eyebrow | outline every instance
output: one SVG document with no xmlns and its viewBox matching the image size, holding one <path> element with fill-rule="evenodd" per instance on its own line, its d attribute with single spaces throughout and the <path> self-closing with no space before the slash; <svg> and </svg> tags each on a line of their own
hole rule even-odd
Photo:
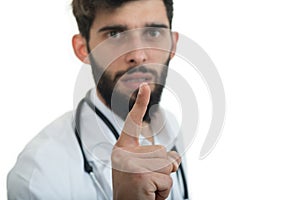
<svg viewBox="0 0 300 200">
<path fill-rule="evenodd" d="M 98 32 L 113 31 L 124 31 L 128 30 L 128 26 L 124 25 L 108 25 L 110 26 L 105 26 L 99 29 Z M 164 24 L 156 23 L 148 23 L 143 27 L 148 27 L 163 28 L 167 28 L 167 29 L 169 28 L 168 25 Z"/>
<path fill-rule="evenodd" d="M 149 27 L 162 28 L 169 28 L 168 25 L 164 24 L 154 23 L 148 23 L 150 24 L 146 24 L 145 27 Z"/>
<path fill-rule="evenodd" d="M 116 30 L 120 31 L 121 30 L 126 30 L 128 29 L 127 26 L 121 25 L 108 25 L 110 26 L 105 26 L 99 29 L 98 32 L 111 31 Z"/>
</svg>

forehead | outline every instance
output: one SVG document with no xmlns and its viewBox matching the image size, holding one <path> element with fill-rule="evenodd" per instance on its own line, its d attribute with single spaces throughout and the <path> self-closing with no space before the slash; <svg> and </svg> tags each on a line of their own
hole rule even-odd
<svg viewBox="0 0 300 200">
<path fill-rule="evenodd" d="M 143 28 L 147 24 L 158 23 L 167 25 L 169 28 L 169 23 L 166 11 L 166 8 L 162 0 L 137 0 L 135 1 L 130 1 L 115 9 L 111 9 L 105 10 L 103 8 L 99 10 L 96 14 L 92 28 L 96 28 L 98 29 L 105 26 L 116 25 L 124 25 L 130 29 L 139 28 Z"/>
</svg>

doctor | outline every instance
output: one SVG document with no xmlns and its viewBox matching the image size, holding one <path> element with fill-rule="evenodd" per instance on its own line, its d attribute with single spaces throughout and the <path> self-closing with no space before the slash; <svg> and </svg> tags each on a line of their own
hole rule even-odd
<svg viewBox="0 0 300 200">
<path fill-rule="evenodd" d="M 25 148 L 19 156 L 16 164 L 9 174 L 7 179 L 8 199 L 38 199 L 61 200 L 70 199 L 87 200 L 100 199 L 131 200 L 138 199 L 149 200 L 174 199 L 188 199 L 187 185 L 183 166 L 178 151 L 182 150 L 180 140 L 177 139 L 179 130 L 172 116 L 165 112 L 158 106 L 167 74 L 169 61 L 173 58 L 179 34 L 170 31 L 173 14 L 173 0 L 125 0 L 121 1 L 105 0 L 73 0 L 72 4 L 74 13 L 79 29 L 80 34 L 74 36 L 72 42 L 75 54 L 83 62 L 91 65 L 96 87 L 87 93 L 86 97 L 80 102 L 75 112 L 67 113 L 49 125 L 36 136 Z"/>
</svg>

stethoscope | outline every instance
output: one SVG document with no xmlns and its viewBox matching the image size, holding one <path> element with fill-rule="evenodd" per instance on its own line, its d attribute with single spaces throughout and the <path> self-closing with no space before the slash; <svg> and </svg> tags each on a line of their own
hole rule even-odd
<svg viewBox="0 0 300 200">
<path fill-rule="evenodd" d="M 79 102 L 75 115 L 75 134 L 82 154 L 84 163 L 84 171 L 89 174 L 95 185 L 98 189 L 105 197 L 105 199 L 110 199 L 107 195 L 106 193 L 101 186 L 95 175 L 93 171 L 93 168 L 89 163 L 84 152 L 82 142 L 79 131 L 80 129 L 80 114 L 83 104 L 86 103 L 93 110 L 94 110 L 97 115 L 106 125 L 110 130 L 116 139 L 117 141 L 119 137 L 119 135 L 117 131 L 113 125 L 105 115 L 91 102 L 89 98 L 85 97 Z M 183 185 L 184 191 L 184 196 L 183 194 L 184 199 L 188 199 L 188 191 L 187 184 L 184 171 L 182 165 L 179 165 L 179 170 L 175 173 L 177 174 L 177 178 L 179 178 L 179 172 L 181 175 L 181 177 Z M 176 146 L 175 146 L 171 149 L 176 151 Z"/>
</svg>

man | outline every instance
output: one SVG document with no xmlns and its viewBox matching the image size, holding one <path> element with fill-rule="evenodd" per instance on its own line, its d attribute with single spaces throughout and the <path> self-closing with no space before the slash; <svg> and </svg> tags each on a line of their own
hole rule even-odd
<svg viewBox="0 0 300 200">
<path fill-rule="evenodd" d="M 175 141 L 177 129 L 174 123 L 158 106 L 167 74 L 167 67 L 174 54 L 179 34 L 170 31 L 173 13 L 173 0 L 93 0 L 72 0 L 73 11 L 79 27 L 80 34 L 75 35 L 72 41 L 75 54 L 83 62 L 91 65 L 96 88 L 88 93 L 85 99 L 80 102 L 75 114 L 67 113 L 44 129 L 40 134 L 29 143 L 19 157 L 15 166 L 8 175 L 8 199 L 131 199 L 180 199 L 187 198 L 187 194 L 183 169 L 180 165 L 181 159 L 177 152 L 170 150 L 180 146 Z"/>
</svg>

